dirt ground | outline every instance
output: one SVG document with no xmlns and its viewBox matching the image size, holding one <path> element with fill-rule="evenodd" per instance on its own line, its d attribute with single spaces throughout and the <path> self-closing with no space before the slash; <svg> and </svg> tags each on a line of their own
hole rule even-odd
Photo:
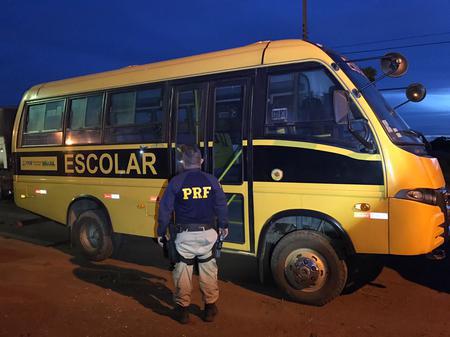
<svg viewBox="0 0 450 337">
<path fill-rule="evenodd" d="M 156 244 L 150 239 L 128 237 L 120 254 L 115 258 L 99 263 L 92 263 L 73 254 L 69 246 L 66 229 L 18 209 L 10 202 L 1 201 L 0 206 L 0 336 L 10 337 L 67 336 L 152 336 L 182 337 L 211 336 L 303 336 L 308 337 L 337 336 L 450 336 L 450 259 L 442 261 L 431 261 L 421 257 L 383 257 L 375 261 L 385 266 L 369 278 L 363 271 L 365 281 L 347 289 L 345 293 L 324 307 L 312 307 L 288 301 L 274 286 L 263 286 L 258 283 L 255 260 L 249 257 L 224 254 L 220 261 L 220 286 L 219 315 L 215 323 L 205 323 L 200 319 L 201 297 L 197 286 L 194 293 L 190 324 L 182 326 L 171 318 L 172 301 L 171 292 L 173 288 L 166 261 Z M 13 226 L 17 220 L 23 221 L 24 227 Z"/>
</svg>

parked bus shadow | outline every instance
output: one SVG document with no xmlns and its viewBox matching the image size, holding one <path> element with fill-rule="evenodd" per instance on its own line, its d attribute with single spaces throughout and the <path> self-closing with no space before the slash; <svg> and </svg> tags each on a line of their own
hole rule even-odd
<svg viewBox="0 0 450 337">
<path fill-rule="evenodd" d="M 347 295 L 351 294 L 355 292 L 361 288 L 367 285 L 382 288 L 386 287 L 376 281 L 376 280 L 382 272 L 384 268 L 384 262 L 382 257 L 375 255 L 371 255 L 361 254 L 352 258 L 347 261 L 348 275 L 347 283 L 345 289 L 344 287 L 343 295 Z"/>
<path fill-rule="evenodd" d="M 450 246 L 448 243 L 444 249 L 446 250 L 447 258 L 442 260 L 430 260 L 425 255 L 413 256 L 396 256 L 392 255 L 388 256 L 378 255 L 360 255 L 350 263 L 349 274 L 349 281 L 343 294 L 350 294 L 367 285 L 382 288 L 387 287 L 377 279 L 384 268 L 388 268 L 398 272 L 401 277 L 407 280 L 421 285 L 439 292 L 450 293 Z"/>
<path fill-rule="evenodd" d="M 447 258 L 442 260 L 430 260 L 423 256 L 414 256 L 410 257 L 404 256 L 390 256 L 385 258 L 385 266 L 398 272 L 403 278 L 415 283 L 425 286 L 436 291 L 450 294 L 450 246 L 448 243 L 445 248 L 446 250 Z"/>
<path fill-rule="evenodd" d="M 227 253 L 223 253 L 218 261 L 219 267 L 219 280 L 226 282 L 230 282 L 246 289 L 269 296 L 280 299 L 289 300 L 283 292 L 278 289 L 272 279 L 267 279 L 264 285 L 259 282 L 257 259 L 251 256 Z M 124 236 L 120 252 L 114 256 L 114 258 L 131 263 L 156 267 L 165 269 L 170 267 L 168 260 L 163 257 L 163 253 L 160 247 L 155 243 L 153 239 L 130 236 Z M 382 287 L 382 285 L 377 284 L 375 280 L 383 270 L 384 264 L 384 259 L 378 256 L 366 255 L 360 255 L 352 260 L 349 266 L 349 280 L 343 294 L 351 294 L 367 284 Z"/>
<path fill-rule="evenodd" d="M 77 267 L 73 270 L 73 274 L 82 281 L 94 284 L 103 288 L 108 289 L 134 299 L 145 307 L 160 315 L 169 317 L 173 319 L 172 309 L 174 305 L 171 290 L 165 286 L 166 279 L 152 274 L 134 269 L 130 269 L 111 265 L 94 263 L 87 260 L 83 257 L 73 256 L 70 261 Z M 200 312 L 200 308 L 193 308 L 191 309 Z"/>
<path fill-rule="evenodd" d="M 382 288 L 389 287 L 379 277 L 385 267 L 394 270 L 407 280 L 440 292 L 450 293 L 450 250 L 447 246 L 447 259 L 439 261 L 430 260 L 423 256 L 394 256 L 372 255 L 359 255 L 349 263 L 349 276 L 347 284 L 343 292 L 343 296 L 352 294 L 366 286 Z M 230 282 L 246 289 L 275 298 L 288 300 L 285 294 L 278 289 L 272 280 L 268 280 L 265 285 L 259 282 L 257 261 L 254 257 L 243 255 L 223 253 L 218 262 L 219 266 L 219 279 L 224 282 Z M 130 236 L 125 236 L 121 251 L 112 258 L 122 261 L 145 266 L 150 266 L 162 269 L 169 269 L 170 265 L 168 260 L 164 258 L 162 250 L 156 243 L 154 239 Z M 69 254 L 73 254 L 72 250 L 66 245 L 55 247 Z M 200 308 L 193 308 L 194 314 L 200 311 Z M 136 296 L 141 295 L 138 290 Z"/>
<path fill-rule="evenodd" d="M 348 295 L 353 293 L 365 286 L 384 288 L 390 286 L 383 283 L 379 277 L 385 267 L 394 270 L 407 280 L 441 292 L 450 293 L 450 250 L 447 246 L 447 259 L 439 261 L 430 260 L 423 256 L 394 256 L 372 255 L 359 255 L 349 263 L 349 279 L 343 294 Z M 221 281 L 233 283 L 249 290 L 280 299 L 287 297 L 275 285 L 270 279 L 266 284 L 259 283 L 257 261 L 254 257 L 243 255 L 223 253 L 219 261 L 219 277 Z M 121 251 L 115 258 L 123 261 L 165 269 L 169 267 L 169 261 L 163 257 L 163 252 L 153 239 L 132 237 L 127 237 Z"/>
<path fill-rule="evenodd" d="M 283 298 L 284 296 L 273 283 L 261 284 L 258 279 L 258 270 L 256 258 L 244 255 L 226 253 L 222 253 L 222 256 L 218 259 L 219 271 L 219 279 L 224 282 L 229 282 L 253 291 L 277 298 Z M 154 239 L 131 236 L 124 236 L 120 251 L 113 256 L 113 258 L 123 261 L 136 264 L 164 269 L 170 269 L 170 263 L 164 256 L 162 249 L 157 244 Z"/>
</svg>

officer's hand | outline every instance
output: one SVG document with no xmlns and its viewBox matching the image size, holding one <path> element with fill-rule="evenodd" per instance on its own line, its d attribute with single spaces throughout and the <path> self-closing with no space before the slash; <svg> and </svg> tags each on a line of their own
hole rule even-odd
<svg viewBox="0 0 450 337">
<path fill-rule="evenodd" d="M 160 247 L 164 247 L 164 241 L 168 239 L 164 236 L 165 237 L 158 237 L 157 240 L 158 244 Z"/>
<path fill-rule="evenodd" d="M 228 228 L 219 228 L 219 235 L 223 238 L 221 239 L 225 239 L 228 235 L 229 233 Z"/>
</svg>

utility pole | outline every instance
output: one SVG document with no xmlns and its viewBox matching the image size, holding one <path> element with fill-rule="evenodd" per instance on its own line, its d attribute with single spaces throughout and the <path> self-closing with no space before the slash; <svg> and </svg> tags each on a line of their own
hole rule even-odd
<svg viewBox="0 0 450 337">
<path fill-rule="evenodd" d="M 303 17 L 302 26 L 303 36 L 303 40 L 307 41 L 308 40 L 307 23 L 307 0 L 303 0 Z"/>
</svg>

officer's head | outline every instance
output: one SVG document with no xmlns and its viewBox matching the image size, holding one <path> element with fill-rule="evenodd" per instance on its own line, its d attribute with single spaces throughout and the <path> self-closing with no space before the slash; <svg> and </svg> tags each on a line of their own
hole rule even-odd
<svg viewBox="0 0 450 337">
<path fill-rule="evenodd" d="M 195 145 L 182 145 L 181 148 L 182 153 L 181 162 L 183 166 L 184 169 L 188 169 L 201 168 L 201 166 L 203 162 L 199 148 Z"/>
</svg>

